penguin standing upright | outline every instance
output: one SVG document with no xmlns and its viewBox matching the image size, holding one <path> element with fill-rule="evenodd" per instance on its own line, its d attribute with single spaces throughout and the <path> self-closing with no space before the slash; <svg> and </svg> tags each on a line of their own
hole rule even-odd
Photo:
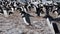
<svg viewBox="0 0 60 34">
<path fill-rule="evenodd" d="M 15 11 L 15 6 L 14 2 L 12 3 L 11 4 L 12 7 Z"/>
<path fill-rule="evenodd" d="M 8 13 L 6 5 L 4 3 L 3 8 L 3 12 L 5 17 L 8 17 Z"/>
<path fill-rule="evenodd" d="M 12 11 L 10 12 L 14 12 L 14 8 L 12 6 L 11 9 Z"/>
<path fill-rule="evenodd" d="M 47 18 L 47 23 L 53 34 L 55 34 L 55 33 L 52 23 L 51 24 L 49 18 Z"/>
<path fill-rule="evenodd" d="M 31 25 L 30 16 L 32 16 L 27 13 L 23 12 L 22 12 L 22 17 L 24 21 L 26 24 L 27 25 Z"/>
<path fill-rule="evenodd" d="M 31 10 L 31 4 L 29 3 L 27 7 L 30 12 Z"/>
<path fill-rule="evenodd" d="M 25 7 L 28 12 L 28 7 L 27 9 L 28 4 L 27 4 L 23 7 Z"/>
<path fill-rule="evenodd" d="M 13 9 L 11 9 L 10 5 L 7 5 L 6 7 L 7 13 L 10 14 L 8 15 L 13 14 Z"/>
<path fill-rule="evenodd" d="M 27 13 L 27 9 L 23 6 L 23 11 Z"/>
<path fill-rule="evenodd" d="M 15 10 L 18 8 L 16 8 L 17 6 L 16 1 L 14 4 Z"/>
<path fill-rule="evenodd" d="M 31 25 L 30 17 L 31 15 L 26 12 L 25 12 L 24 8 L 22 12 L 21 10 L 21 14 L 23 19 L 26 24 L 27 25 Z"/>
<path fill-rule="evenodd" d="M 8 14 L 6 9 L 3 9 L 4 15 L 6 17 L 8 17 Z"/>
<path fill-rule="evenodd" d="M 47 19 L 47 23 L 49 27 L 53 33 L 54 34 L 59 33 L 59 30 L 56 23 L 55 23 L 51 21 L 55 21 L 55 19 L 54 19 L 50 16 L 48 16 Z"/>
<path fill-rule="evenodd" d="M 40 16 L 40 11 L 41 13 L 40 9 L 39 4 L 37 6 L 39 7 L 36 7 L 36 12 L 37 16 L 41 17 Z"/>
</svg>

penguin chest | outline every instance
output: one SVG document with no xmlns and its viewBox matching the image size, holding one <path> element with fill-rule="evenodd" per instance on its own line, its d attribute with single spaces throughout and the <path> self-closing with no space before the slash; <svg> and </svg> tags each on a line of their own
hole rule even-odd
<svg viewBox="0 0 60 34">
<path fill-rule="evenodd" d="M 12 9 L 11 7 L 12 11 L 13 13 L 14 11 L 13 7 Z"/>
<path fill-rule="evenodd" d="M 57 15 L 58 15 L 58 12 L 57 11 L 53 12 Z"/>
<path fill-rule="evenodd" d="M 28 26 L 29 24 L 27 20 L 26 17 L 23 17 L 24 23 L 26 23 Z"/>
<path fill-rule="evenodd" d="M 3 10 L 5 18 L 6 17 L 8 17 L 8 14 L 6 10 Z"/>
<path fill-rule="evenodd" d="M 25 18 L 25 19 L 28 23 L 30 20 L 31 19 L 27 16 L 22 17 Z"/>
</svg>

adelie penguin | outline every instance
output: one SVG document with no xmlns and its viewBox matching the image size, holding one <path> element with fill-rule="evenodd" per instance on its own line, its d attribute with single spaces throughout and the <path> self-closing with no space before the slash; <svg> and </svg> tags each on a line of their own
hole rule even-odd
<svg viewBox="0 0 60 34">
<path fill-rule="evenodd" d="M 3 9 L 4 16 L 7 17 L 8 17 L 8 12 L 6 8 L 6 5 Z"/>
<path fill-rule="evenodd" d="M 47 21 L 47 23 L 49 27 L 53 33 L 54 34 L 59 33 L 59 30 L 57 24 L 51 21 L 55 21 L 57 19 L 53 19 L 51 16 L 47 16 L 49 17 L 46 17 Z"/>
<path fill-rule="evenodd" d="M 14 8 L 12 6 L 11 9 L 12 11 L 10 12 L 14 12 Z"/>
<path fill-rule="evenodd" d="M 25 24 L 30 26 L 31 24 L 32 26 L 30 19 L 30 17 L 34 17 L 33 16 L 27 13 L 28 12 L 24 10 L 24 7 L 20 8 L 22 9 L 21 12 L 22 17 Z"/>
<path fill-rule="evenodd" d="M 4 15 L 6 17 L 8 17 L 8 14 L 6 9 L 3 9 Z"/>
<path fill-rule="evenodd" d="M 55 34 L 55 32 L 51 22 L 49 18 L 45 18 L 47 19 L 47 24 L 50 29 L 52 33 L 53 34 Z"/>
<path fill-rule="evenodd" d="M 27 7 L 30 12 L 31 10 L 31 3 L 30 5 L 29 3 Z"/>
<path fill-rule="evenodd" d="M 36 7 L 36 12 L 37 16 L 41 17 L 40 16 L 40 12 L 41 13 L 40 9 L 39 4 L 36 5 L 39 7 Z"/>
<path fill-rule="evenodd" d="M 13 8 L 8 5 L 7 10 L 9 15 L 14 13 Z M 11 10 L 11 11 L 10 12 L 10 10 Z"/>
<path fill-rule="evenodd" d="M 24 21 L 25 24 L 26 22 L 26 25 L 32 26 L 30 19 L 30 17 L 34 17 L 29 14 L 24 12 L 21 13 L 23 14 L 21 14 Z"/>
</svg>

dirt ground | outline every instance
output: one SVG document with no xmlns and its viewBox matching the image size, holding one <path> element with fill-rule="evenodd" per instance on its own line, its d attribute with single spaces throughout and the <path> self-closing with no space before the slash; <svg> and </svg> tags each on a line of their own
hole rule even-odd
<svg viewBox="0 0 60 34">
<path fill-rule="evenodd" d="M 32 26 L 27 26 L 24 22 L 22 18 L 22 17 L 18 11 L 15 11 L 14 14 L 9 15 L 9 17 L 4 17 L 3 13 L 1 16 L 0 14 L 0 34 L 53 34 L 50 28 L 48 27 L 46 19 L 41 17 L 37 17 L 35 13 L 30 11 L 29 14 L 33 15 L 35 17 L 30 17 L 31 22 Z M 45 15 L 45 14 L 44 13 L 44 15 Z"/>
</svg>

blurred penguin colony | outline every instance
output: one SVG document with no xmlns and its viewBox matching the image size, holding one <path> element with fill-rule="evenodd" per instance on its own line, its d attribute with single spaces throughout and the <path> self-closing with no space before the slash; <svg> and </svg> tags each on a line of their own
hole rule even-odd
<svg viewBox="0 0 60 34">
<path fill-rule="evenodd" d="M 14 14 L 16 10 L 17 13 L 17 9 L 19 11 L 20 15 L 21 15 L 23 20 L 25 21 L 23 22 L 27 24 L 25 25 L 31 25 L 32 26 L 31 22 L 29 17 L 34 17 L 34 15 L 32 15 L 28 12 L 32 12 L 32 10 L 36 11 L 34 13 L 37 15 L 35 16 L 41 17 L 41 13 L 42 14 L 46 15 L 42 17 L 46 18 L 48 23 L 49 27 L 53 27 L 50 29 L 53 29 L 53 33 L 55 29 L 55 32 L 59 32 L 58 28 L 56 24 L 57 23 L 51 23 L 51 21 L 56 21 L 58 17 L 59 20 L 60 14 L 60 1 L 59 3 L 60 0 L 55 1 L 57 0 L 46 0 L 48 1 L 44 0 L 19 0 L 21 1 L 17 0 L 0 0 L 0 16 L 2 13 L 5 17 L 9 17 L 9 15 Z M 54 15 L 55 13 L 56 19 L 51 16 L 52 14 L 54 17 L 53 13 Z M 51 15 L 49 14 L 52 13 Z"/>
<path fill-rule="evenodd" d="M 0 0 L 0 14 L 4 14 L 7 18 L 8 16 L 8 15 L 12 14 L 17 10 L 19 10 L 22 15 L 24 13 L 22 12 L 28 13 L 29 10 L 30 12 L 33 7 L 35 11 L 35 14 L 36 12 L 37 16 L 40 16 L 40 13 L 44 13 L 45 12 L 47 17 L 48 14 L 49 16 L 49 12 L 55 13 L 59 15 L 60 15 L 60 11 L 59 13 L 60 7 L 60 3 L 59 2 L 55 2 L 52 0 L 46 0 L 48 1 L 42 0 L 19 0 L 21 1 L 13 0 Z"/>
<path fill-rule="evenodd" d="M 51 17 L 50 15 L 49 12 L 53 13 L 53 14 L 55 13 L 55 15 L 57 15 L 56 18 L 59 17 L 60 14 L 60 2 L 57 1 L 56 3 L 55 0 L 54 1 L 53 0 L 48 0 L 46 1 L 46 0 L 21 0 L 21 1 L 17 1 L 17 0 L 0 0 L 0 16 L 2 13 L 5 17 L 8 17 L 9 15 L 14 14 L 15 11 L 17 12 L 17 9 L 21 15 L 24 21 L 27 25 L 31 25 L 30 18 L 29 18 L 30 16 L 34 16 L 34 15 L 31 15 L 29 14 L 29 11 L 32 12 L 32 10 L 34 10 L 36 15 L 36 16 L 40 17 L 41 16 L 41 14 L 44 14 L 45 13 L 45 16 L 44 16 L 45 18 L 49 18 L 51 20 L 50 18 L 52 18 L 52 20 L 56 20 Z M 33 9 L 32 9 L 33 8 Z"/>
</svg>

